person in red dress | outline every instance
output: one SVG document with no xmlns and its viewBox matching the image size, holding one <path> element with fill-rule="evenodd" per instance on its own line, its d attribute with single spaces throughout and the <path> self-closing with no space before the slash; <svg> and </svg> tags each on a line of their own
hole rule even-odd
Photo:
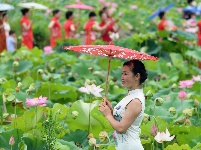
<svg viewBox="0 0 201 150">
<path fill-rule="evenodd" d="M 65 38 L 75 38 L 76 28 L 76 27 L 73 21 L 73 12 L 71 11 L 67 11 L 66 14 L 66 19 L 67 19 L 64 24 L 65 34 Z"/>
<path fill-rule="evenodd" d="M 113 32 L 115 33 L 120 29 L 118 28 L 114 25 L 114 22 L 111 22 L 108 27 L 107 27 L 105 31 L 102 32 L 101 37 L 103 41 L 107 44 L 113 40 L 111 39 L 109 33 Z M 99 14 L 99 15 L 101 19 L 101 23 L 98 25 L 101 27 L 105 26 L 105 24 L 109 21 L 107 15 L 104 11 L 100 11 Z"/>
<path fill-rule="evenodd" d="M 60 26 L 59 20 L 61 16 L 61 14 L 60 10 L 56 9 L 54 10 L 53 11 L 53 16 L 50 23 L 49 23 L 48 27 L 50 30 L 50 46 L 53 48 L 56 44 L 56 40 L 58 39 L 62 39 L 61 28 L 61 24 Z"/>
<path fill-rule="evenodd" d="M 6 50 L 6 37 L 4 28 L 2 15 L 3 13 L 4 12 L 0 11 L 0 53 L 4 50 Z"/>
<path fill-rule="evenodd" d="M 86 31 L 86 36 L 85 43 L 86 45 L 90 45 L 94 43 L 96 40 L 96 36 L 95 32 L 102 32 L 108 27 L 111 22 L 112 21 L 108 21 L 103 27 L 98 26 L 100 25 L 96 22 L 96 13 L 94 12 L 90 12 L 89 15 L 89 20 L 85 23 L 84 27 L 85 33 Z"/>
<path fill-rule="evenodd" d="M 28 47 L 30 49 L 34 48 L 33 47 L 33 40 L 34 42 L 33 35 L 32 26 L 32 22 L 33 21 L 29 20 L 30 12 L 30 10 L 26 8 L 22 8 L 24 9 L 21 9 L 22 15 L 23 15 L 20 21 L 21 30 L 22 34 L 22 45 L 24 45 Z"/>
<path fill-rule="evenodd" d="M 198 44 L 197 42 L 198 46 L 201 46 L 201 21 L 200 21 L 197 23 L 198 27 L 198 35 L 197 33 L 198 40 Z M 199 67 L 201 70 L 201 62 L 199 62 Z"/>
<path fill-rule="evenodd" d="M 167 29 L 167 22 L 165 14 L 165 12 L 160 12 L 159 15 L 160 21 L 158 25 L 158 29 L 159 31 L 163 31 Z"/>
</svg>

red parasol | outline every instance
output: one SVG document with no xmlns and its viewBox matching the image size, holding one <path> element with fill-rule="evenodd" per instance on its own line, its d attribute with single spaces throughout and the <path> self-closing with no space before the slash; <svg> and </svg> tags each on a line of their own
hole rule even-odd
<svg viewBox="0 0 201 150">
<path fill-rule="evenodd" d="M 65 8 L 81 9 L 86 10 L 94 10 L 95 8 L 84 4 L 81 2 L 76 3 L 78 4 L 66 5 Z"/>
<path fill-rule="evenodd" d="M 106 79 L 106 83 L 105 96 L 107 95 L 108 87 L 108 79 L 110 71 L 110 65 L 111 59 L 112 57 L 116 58 L 129 59 L 146 60 L 158 60 L 158 58 L 147 54 L 145 53 L 139 52 L 135 50 L 130 49 L 122 47 L 116 46 L 111 41 L 110 45 L 88 45 L 70 46 L 64 46 L 63 49 L 68 50 L 72 50 L 76 52 L 79 52 L 91 54 L 95 55 L 106 56 L 109 58 L 108 66 L 108 70 Z"/>
</svg>

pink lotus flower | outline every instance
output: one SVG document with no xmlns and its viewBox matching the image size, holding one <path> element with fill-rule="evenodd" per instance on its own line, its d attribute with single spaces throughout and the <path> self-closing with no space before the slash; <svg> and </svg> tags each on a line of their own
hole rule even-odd
<svg viewBox="0 0 201 150">
<path fill-rule="evenodd" d="M 82 87 L 78 89 L 80 91 L 87 94 L 92 94 L 97 97 L 101 97 L 103 96 L 99 93 L 104 90 L 101 88 L 99 87 L 101 86 L 96 86 L 95 84 L 89 85 L 86 83 L 85 82 L 85 87 Z"/>
<path fill-rule="evenodd" d="M 176 136 L 174 135 L 170 137 L 170 134 L 167 128 L 166 129 L 166 133 L 162 132 L 158 132 L 157 135 L 153 138 L 159 143 L 163 143 L 165 141 L 169 141 L 174 140 L 172 139 Z"/>
<path fill-rule="evenodd" d="M 107 2 L 106 1 L 105 6 L 109 7 L 111 4 L 111 2 Z"/>
<path fill-rule="evenodd" d="M 181 90 L 178 94 L 178 96 L 180 100 L 184 100 L 186 98 L 187 94 L 184 90 Z"/>
<path fill-rule="evenodd" d="M 114 8 L 115 8 L 119 5 L 116 3 L 112 3 L 111 7 L 112 6 Z"/>
<path fill-rule="evenodd" d="M 177 12 L 180 13 L 184 10 L 181 8 L 177 8 Z"/>
<path fill-rule="evenodd" d="M 48 55 L 54 52 L 51 46 L 45 46 L 44 48 L 44 52 L 47 56 Z"/>
<path fill-rule="evenodd" d="M 105 0 L 99 0 L 100 3 L 105 3 Z"/>
<path fill-rule="evenodd" d="M 201 82 L 201 75 L 194 76 L 194 74 L 192 80 L 196 82 Z"/>
<path fill-rule="evenodd" d="M 46 104 L 45 104 L 47 101 L 47 97 L 43 97 L 41 96 L 38 98 L 31 98 L 33 99 L 26 98 L 26 104 L 28 107 L 33 106 L 46 106 Z"/>
<path fill-rule="evenodd" d="M 156 126 L 154 124 L 151 128 L 150 134 L 154 136 L 156 136 L 158 131 Z"/>
<path fill-rule="evenodd" d="M 192 88 L 192 86 L 194 83 L 194 81 L 192 80 L 186 80 L 182 81 L 179 81 L 179 86 L 180 84 L 179 88 Z"/>
<path fill-rule="evenodd" d="M 134 9 L 138 9 L 138 6 L 136 5 L 131 5 L 130 8 L 136 10 Z"/>
<path fill-rule="evenodd" d="M 109 15 L 112 15 L 114 13 L 116 9 L 114 8 L 110 8 L 108 11 Z"/>
<path fill-rule="evenodd" d="M 9 141 L 9 145 L 13 146 L 15 143 L 14 136 L 11 136 L 10 140 Z"/>
</svg>

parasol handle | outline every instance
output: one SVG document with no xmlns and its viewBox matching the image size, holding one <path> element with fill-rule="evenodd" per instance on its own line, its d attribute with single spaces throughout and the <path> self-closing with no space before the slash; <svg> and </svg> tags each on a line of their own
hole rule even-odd
<svg viewBox="0 0 201 150">
<path fill-rule="evenodd" d="M 108 68 L 107 72 L 106 81 L 105 94 L 105 98 L 107 96 L 108 90 L 108 81 L 110 73 L 110 64 L 112 57 L 108 57 Z"/>
</svg>

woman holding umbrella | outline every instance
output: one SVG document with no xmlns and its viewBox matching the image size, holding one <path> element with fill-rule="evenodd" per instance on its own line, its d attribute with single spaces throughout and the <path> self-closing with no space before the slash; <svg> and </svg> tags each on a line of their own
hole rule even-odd
<svg viewBox="0 0 201 150">
<path fill-rule="evenodd" d="M 4 50 L 6 49 L 6 37 L 3 23 L 3 18 L 2 17 L 3 11 L 0 11 L 0 53 Z"/>
<path fill-rule="evenodd" d="M 124 150 L 122 149 L 131 150 L 143 150 L 142 144 L 141 144 L 139 136 L 140 136 L 140 125 L 142 121 L 145 107 L 145 98 L 142 87 L 142 83 L 147 79 L 147 73 L 144 65 L 141 61 L 137 60 L 131 60 L 127 62 L 126 61 L 123 65 L 122 74 L 122 83 L 124 87 L 128 89 L 128 95 L 121 100 L 113 109 L 111 104 L 105 97 L 102 102 L 99 106 L 100 106 L 99 109 L 110 123 L 111 125 L 115 130 L 115 132 L 116 150 Z"/>
<path fill-rule="evenodd" d="M 84 24 L 84 29 L 86 33 L 86 39 L 85 43 L 86 45 L 90 45 L 96 41 L 96 36 L 95 32 L 98 31 L 98 32 L 102 32 L 110 25 L 111 21 L 107 21 L 107 23 L 102 27 L 100 27 L 96 21 L 96 13 L 94 12 L 90 12 L 89 15 L 89 19 L 85 25 Z"/>
<path fill-rule="evenodd" d="M 22 45 L 24 45 L 28 47 L 30 49 L 34 48 L 33 47 L 33 40 L 34 42 L 33 35 L 32 26 L 32 22 L 29 18 L 30 14 L 30 10 L 26 8 L 22 8 L 24 9 L 21 9 L 22 15 L 23 15 L 20 21 L 22 36 Z"/>
<path fill-rule="evenodd" d="M 50 34 L 50 45 L 52 48 L 56 45 L 56 41 L 57 39 L 61 39 L 62 37 L 61 30 L 61 26 L 59 22 L 60 16 L 61 18 L 61 13 L 59 9 L 55 9 L 54 11 L 53 9 L 53 16 L 50 23 L 49 22 L 48 28 L 49 28 L 51 33 Z"/>
</svg>

